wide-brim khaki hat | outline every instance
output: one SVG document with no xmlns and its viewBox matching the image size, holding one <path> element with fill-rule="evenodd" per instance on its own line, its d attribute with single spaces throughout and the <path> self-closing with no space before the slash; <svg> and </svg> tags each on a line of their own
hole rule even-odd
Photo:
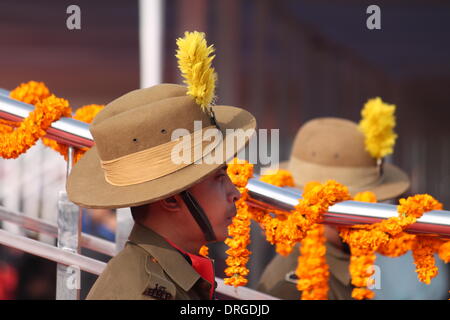
<svg viewBox="0 0 450 320">
<path fill-rule="evenodd" d="M 74 165 L 67 182 L 67 190 L 70 200 L 80 206 L 91 208 L 118 208 L 143 205 L 169 197 L 191 187 L 232 159 L 248 142 L 256 128 L 256 120 L 250 113 L 240 108 L 229 106 L 212 106 L 216 122 L 195 103 L 194 99 L 186 94 L 187 87 L 173 84 L 163 84 L 152 87 L 133 91 L 111 102 L 97 115 L 90 129 L 96 144 Z M 201 163 L 205 155 L 196 161 L 181 168 L 170 168 L 166 174 L 157 169 L 165 165 L 153 162 L 154 156 L 148 156 L 148 151 L 162 152 L 158 148 L 171 142 L 171 134 L 178 129 L 187 129 L 192 135 L 195 121 L 202 121 L 204 127 L 217 127 L 224 137 L 207 155 L 214 154 L 217 161 L 211 164 Z M 130 178 L 126 170 L 115 172 L 121 166 L 132 170 L 125 161 L 131 156 L 133 161 L 138 163 L 143 172 L 142 177 L 135 174 Z M 142 152 L 147 154 L 147 162 L 138 157 Z M 148 166 L 155 166 L 155 170 L 147 172 Z M 105 172 L 113 164 L 113 172 Z M 126 183 L 131 180 L 132 184 Z"/>
<path fill-rule="evenodd" d="M 299 130 L 294 141 L 290 159 L 280 163 L 279 167 L 290 171 L 293 176 L 296 188 L 303 190 L 305 185 L 311 181 L 317 181 L 323 183 L 331 179 L 341 183 L 348 187 L 352 196 L 359 192 L 370 191 L 376 195 L 378 201 L 382 201 L 396 198 L 408 190 L 410 186 L 410 180 L 405 172 L 393 164 L 384 162 L 381 176 L 376 162 L 365 149 L 364 136 L 358 129 L 357 124 L 349 120 L 337 118 L 318 118 L 305 123 Z"/>
</svg>

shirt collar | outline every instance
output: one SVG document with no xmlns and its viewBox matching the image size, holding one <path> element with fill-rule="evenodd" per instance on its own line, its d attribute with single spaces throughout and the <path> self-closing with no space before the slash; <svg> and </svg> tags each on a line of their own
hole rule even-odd
<svg viewBox="0 0 450 320">
<path fill-rule="evenodd" d="M 177 249 L 172 246 L 162 237 L 152 230 L 137 223 L 135 223 L 129 237 L 129 240 L 142 248 L 149 253 L 152 257 L 156 259 L 158 263 L 167 274 L 185 291 L 189 291 L 198 280 L 200 276 Z"/>
<path fill-rule="evenodd" d="M 179 251 L 189 259 L 192 266 L 199 275 L 211 285 L 210 290 L 210 298 L 212 299 L 214 292 L 214 285 L 215 281 L 214 274 L 214 269 L 213 265 L 212 260 L 206 257 L 201 256 L 197 255 L 187 252 L 179 247 L 168 239 L 166 239 L 167 242 Z"/>
</svg>

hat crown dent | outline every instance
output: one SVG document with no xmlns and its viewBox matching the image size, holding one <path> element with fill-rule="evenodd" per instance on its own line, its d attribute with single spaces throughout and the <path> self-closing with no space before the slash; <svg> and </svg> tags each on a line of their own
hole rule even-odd
<svg viewBox="0 0 450 320">
<path fill-rule="evenodd" d="M 193 98 L 186 95 L 186 88 L 178 85 L 158 85 L 153 87 L 133 91 L 115 100 L 106 106 L 98 115 L 90 128 L 101 160 L 106 161 L 115 159 L 160 145 L 171 141 L 173 131 L 179 129 L 187 129 L 191 134 L 194 130 L 194 121 L 202 121 L 202 127 L 211 126 L 211 119 L 195 102 Z"/>
<path fill-rule="evenodd" d="M 115 115 L 129 110 L 136 107 L 168 98 L 187 95 L 187 89 L 185 86 L 165 83 L 166 84 L 160 84 L 150 87 L 141 89 L 137 89 L 127 93 L 119 97 L 107 104 L 103 110 L 97 114 L 92 123 L 93 126 Z"/>
<path fill-rule="evenodd" d="M 358 129 L 357 124 L 347 119 L 333 118 L 317 118 L 309 121 L 301 127 L 296 136 L 294 142 L 291 157 L 308 162 L 327 166 L 346 167 L 369 167 L 376 166 L 376 161 L 365 149 L 364 136 Z"/>
</svg>

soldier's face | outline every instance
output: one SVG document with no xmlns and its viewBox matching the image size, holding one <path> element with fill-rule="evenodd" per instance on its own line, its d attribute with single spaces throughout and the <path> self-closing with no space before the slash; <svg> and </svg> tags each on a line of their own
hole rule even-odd
<svg viewBox="0 0 450 320">
<path fill-rule="evenodd" d="M 240 193 L 232 183 L 226 172 L 226 167 L 225 165 L 211 174 L 204 180 L 189 189 L 190 191 L 201 205 L 209 219 L 214 231 L 217 241 L 224 241 L 227 236 L 227 229 L 236 213 L 236 208 L 235 203 L 240 197 Z"/>
</svg>

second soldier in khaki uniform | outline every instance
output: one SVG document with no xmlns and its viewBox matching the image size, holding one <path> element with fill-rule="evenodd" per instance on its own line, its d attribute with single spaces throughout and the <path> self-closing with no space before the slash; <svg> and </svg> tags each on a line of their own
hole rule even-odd
<svg viewBox="0 0 450 320">
<path fill-rule="evenodd" d="M 310 121 L 300 128 L 295 138 L 290 159 L 287 163 L 282 163 L 281 167 L 288 169 L 292 174 L 297 188 L 302 190 L 309 181 L 317 181 L 323 183 L 327 180 L 333 179 L 347 186 L 352 195 L 365 191 L 370 191 L 374 193 L 379 201 L 395 198 L 405 192 L 409 187 L 409 179 L 403 171 L 388 162 L 381 168 L 365 149 L 364 136 L 358 129 L 357 124 L 349 120 L 336 118 L 319 118 Z M 348 246 L 341 241 L 336 227 L 325 225 L 326 245 L 326 260 L 329 265 L 330 274 L 328 299 L 339 300 L 352 299 L 352 291 L 351 278 L 349 273 L 350 253 Z M 258 290 L 283 299 L 299 299 L 300 295 L 296 287 L 297 278 L 295 274 L 299 253 L 298 244 L 288 257 L 277 255 L 268 265 L 265 269 L 258 285 Z"/>
</svg>

